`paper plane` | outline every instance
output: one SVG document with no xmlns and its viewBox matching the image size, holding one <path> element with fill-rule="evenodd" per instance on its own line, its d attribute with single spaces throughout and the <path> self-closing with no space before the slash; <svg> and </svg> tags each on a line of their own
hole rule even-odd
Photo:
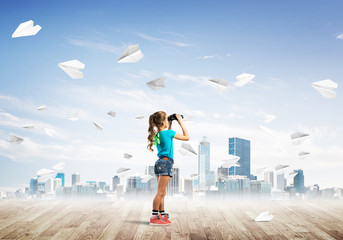
<svg viewBox="0 0 343 240">
<path fill-rule="evenodd" d="M 209 81 L 221 86 L 226 87 L 228 86 L 228 81 L 224 79 L 220 78 L 221 79 L 210 79 Z"/>
<path fill-rule="evenodd" d="M 294 177 L 299 173 L 297 172 L 293 172 L 295 171 L 289 173 L 290 177 Z"/>
<path fill-rule="evenodd" d="M 237 162 L 229 161 L 231 162 L 225 162 L 224 164 L 220 165 L 224 168 L 239 167 L 240 167 L 240 164 Z"/>
<path fill-rule="evenodd" d="M 256 168 L 255 171 L 257 173 L 262 173 L 268 168 L 266 167 L 262 167 L 260 168 Z"/>
<path fill-rule="evenodd" d="M 299 152 L 298 155 L 299 156 L 303 156 L 311 154 L 308 152 L 301 151 L 303 152 Z"/>
<path fill-rule="evenodd" d="M 135 117 L 135 118 L 140 120 L 144 118 L 144 115 L 139 115 Z"/>
<path fill-rule="evenodd" d="M 194 150 L 190 144 L 186 143 L 182 143 L 181 145 L 181 149 L 186 150 L 184 151 L 192 153 L 196 155 L 197 155 L 196 151 Z"/>
<path fill-rule="evenodd" d="M 132 169 L 128 168 L 120 168 L 118 169 L 117 169 L 116 173 L 117 171 L 117 175 L 118 174 L 126 172 Z"/>
<path fill-rule="evenodd" d="M 211 79 L 209 80 L 213 85 L 217 91 L 221 92 L 227 89 L 228 83 L 229 82 L 224 79 L 220 78 L 221 79 Z"/>
<path fill-rule="evenodd" d="M 39 170 L 35 173 L 39 176 L 42 176 L 51 174 L 55 172 L 55 171 L 49 169 L 43 168 Z"/>
<path fill-rule="evenodd" d="M 76 121 L 80 118 L 78 118 L 78 113 L 77 115 L 76 113 L 72 115 L 67 118 L 72 121 Z"/>
<path fill-rule="evenodd" d="M 12 35 L 12 38 L 28 36 L 32 36 L 37 34 L 41 29 L 41 28 L 39 25 L 33 26 L 34 22 L 31 20 L 24 22 L 20 24 Z"/>
<path fill-rule="evenodd" d="M 196 177 L 200 174 L 191 174 L 190 176 L 191 178 Z"/>
<path fill-rule="evenodd" d="M 33 129 L 34 127 L 34 125 L 24 125 L 23 128 L 28 129 Z"/>
<path fill-rule="evenodd" d="M 116 112 L 112 111 L 109 111 L 107 114 L 113 117 L 116 117 Z"/>
<path fill-rule="evenodd" d="M 45 133 L 49 136 L 52 137 L 57 133 L 53 130 L 48 128 L 44 128 Z"/>
<path fill-rule="evenodd" d="M 227 158 L 222 161 L 227 161 L 225 162 L 230 161 L 236 161 L 236 162 L 240 160 L 240 157 L 232 154 L 229 154 Z"/>
<path fill-rule="evenodd" d="M 46 108 L 46 106 L 44 105 L 42 105 L 38 107 L 37 110 L 45 110 Z"/>
<path fill-rule="evenodd" d="M 282 164 L 278 165 L 275 167 L 275 170 L 279 170 L 289 167 L 289 165 L 280 165 Z"/>
<path fill-rule="evenodd" d="M 10 142 L 14 144 L 19 144 L 24 141 L 24 139 L 15 135 L 10 135 Z"/>
<path fill-rule="evenodd" d="M 103 130 L 103 126 L 98 123 L 94 122 L 93 123 L 98 130 Z"/>
<path fill-rule="evenodd" d="M 272 121 L 277 117 L 273 115 L 268 115 L 267 113 L 264 117 L 264 122 L 267 123 L 268 123 Z"/>
<path fill-rule="evenodd" d="M 274 134 L 272 132 L 269 128 L 263 126 L 259 126 L 260 129 L 264 132 L 270 136 L 274 138 Z"/>
<path fill-rule="evenodd" d="M 52 168 L 59 171 L 63 169 L 65 165 L 65 163 L 63 162 L 59 162 L 59 163 L 53 166 Z"/>
<path fill-rule="evenodd" d="M 334 90 L 338 88 L 338 84 L 333 81 L 329 79 L 326 79 L 328 80 L 324 80 L 315 82 L 312 83 L 312 87 L 316 90 L 324 97 L 328 99 L 336 98 L 336 93 Z"/>
<path fill-rule="evenodd" d="M 69 61 L 63 62 L 58 64 L 59 67 L 67 74 L 73 79 L 81 79 L 83 78 L 83 74 L 80 70 L 84 69 L 86 65 L 77 60 L 71 60 Z"/>
<path fill-rule="evenodd" d="M 235 86 L 243 86 L 249 82 L 251 82 L 252 79 L 256 77 L 254 76 L 256 75 L 247 73 L 243 73 L 239 75 L 235 78 L 239 81 L 235 82 Z"/>
<path fill-rule="evenodd" d="M 45 182 L 50 179 L 54 179 L 56 177 L 57 173 L 58 172 L 53 172 L 53 173 L 45 175 L 38 177 L 38 182 Z"/>
<path fill-rule="evenodd" d="M 292 140 L 293 145 L 294 144 L 298 144 L 298 145 L 300 144 L 308 138 L 309 134 L 298 132 L 296 132 L 290 135 L 290 136 Z"/>
<path fill-rule="evenodd" d="M 270 212 L 267 211 L 265 212 L 263 212 L 258 215 L 255 219 L 255 222 L 263 222 L 272 220 L 272 219 L 274 216 L 268 213 Z"/>
<path fill-rule="evenodd" d="M 127 48 L 124 52 L 120 57 L 118 60 L 118 63 L 130 63 L 137 62 L 142 59 L 144 55 L 139 48 L 139 45 L 137 44 L 133 45 L 131 45 L 127 47 Z"/>
<path fill-rule="evenodd" d="M 158 90 L 164 88 L 165 88 L 165 80 L 167 79 L 163 78 L 157 78 L 157 79 L 147 82 L 146 85 L 150 88 L 154 90 Z"/>
<path fill-rule="evenodd" d="M 153 176 L 149 175 L 143 175 L 142 178 L 141 182 L 144 183 L 148 182 L 149 180 L 153 178 Z"/>
<path fill-rule="evenodd" d="M 133 156 L 127 153 L 124 153 L 124 158 L 127 159 L 131 159 Z"/>
</svg>

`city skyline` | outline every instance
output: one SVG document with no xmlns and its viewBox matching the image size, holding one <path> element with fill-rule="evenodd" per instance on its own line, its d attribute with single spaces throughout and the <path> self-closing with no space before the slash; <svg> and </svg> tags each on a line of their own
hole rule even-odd
<svg viewBox="0 0 343 240">
<path fill-rule="evenodd" d="M 1 67 L 0 78 L 0 158 L 2 170 L 0 177 L 0 189 L 28 184 L 28 180 L 41 168 L 48 168 L 61 161 L 66 163 L 65 181 L 70 182 L 71 173 L 77 172 L 89 179 L 109 182 L 119 167 L 129 167 L 133 172 L 143 172 L 147 165 L 152 165 L 156 160 L 156 150 L 152 153 L 146 149 L 147 141 L 148 116 L 157 110 L 163 110 L 169 114 L 180 113 L 191 121 L 184 121 L 190 136 L 190 143 L 194 150 L 205 135 L 211 143 L 211 170 L 217 170 L 228 151 L 227 146 L 229 137 L 249 139 L 251 143 L 251 170 L 265 166 L 272 170 L 277 164 L 288 164 L 294 169 L 303 169 L 306 174 L 306 185 L 318 184 L 324 187 L 343 187 L 343 177 L 340 172 L 343 166 L 342 113 L 341 102 L 342 67 L 343 21 L 340 10 L 343 5 L 340 1 L 331 1 L 325 4 L 293 1 L 275 4 L 268 1 L 242 3 L 217 1 L 209 6 L 197 1 L 177 1 L 171 4 L 152 1 L 148 3 L 137 1 L 134 9 L 122 2 L 106 2 L 96 5 L 83 1 L 68 2 L 68 9 L 63 3 L 0 1 L 0 19 L 5 23 L 0 32 Z M 198 171 L 198 156 L 185 156 L 178 152 L 181 142 L 174 140 L 175 164 L 180 166 L 180 176 L 187 176 Z M 314 82 L 329 78 L 338 83 L 336 99 L 325 99 L 310 85 Z M 71 79 L 57 64 L 75 59 L 85 64 L 83 79 Z M 145 56 L 138 63 L 117 63 L 127 46 L 137 43 Z M 12 38 L 13 33 L 19 24 L 29 20 L 43 27 L 35 36 Z M 161 77 L 166 78 L 165 88 L 155 91 L 149 88 L 145 83 Z M 299 145 L 293 145 L 289 136 L 295 132 L 309 133 L 308 139 Z M 255 75 L 251 82 L 243 86 L 236 86 L 237 77 L 244 73 Z M 228 86 L 224 91 L 208 80 L 223 79 L 228 81 Z M 22 137 L 24 141 L 17 145 L 9 142 L 12 134 Z M 259 126 L 270 128 L 272 135 L 267 135 Z M 181 134 L 179 126 L 174 121 L 173 129 Z M 297 155 L 302 151 L 311 153 L 302 158 Z M 133 155 L 131 159 L 124 158 L 124 152 Z M 104 129 L 97 129 L 93 122 L 99 123 Z M 46 105 L 46 110 L 36 110 L 41 105 Z M 271 121 L 265 118 L 269 115 L 277 117 Z M 110 110 L 116 112 L 116 116 L 107 115 Z M 143 114 L 144 119 L 135 119 Z M 22 128 L 32 124 L 33 128 Z"/>
</svg>

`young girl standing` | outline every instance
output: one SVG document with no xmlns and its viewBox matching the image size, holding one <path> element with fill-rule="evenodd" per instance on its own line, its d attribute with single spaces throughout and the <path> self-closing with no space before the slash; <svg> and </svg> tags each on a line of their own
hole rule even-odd
<svg viewBox="0 0 343 240">
<path fill-rule="evenodd" d="M 175 131 L 171 130 L 172 125 L 172 121 L 168 121 L 168 117 L 166 113 L 162 111 L 159 111 L 149 116 L 149 127 L 148 131 L 149 133 L 148 137 L 149 143 L 147 147 L 149 151 L 153 151 L 152 147 L 155 143 L 158 152 L 157 156 L 160 158 L 155 162 L 154 171 L 157 178 L 158 186 L 157 192 L 155 197 L 153 201 L 153 206 L 152 215 L 150 218 L 150 225 L 169 225 L 170 223 L 168 214 L 164 212 L 164 198 L 166 194 L 166 188 L 169 181 L 170 177 L 172 177 L 172 168 L 174 163 L 173 156 L 173 138 L 180 140 L 187 141 L 189 140 L 189 136 L 187 131 L 184 125 L 182 117 L 180 115 L 176 115 L 177 120 L 181 127 L 184 134 L 177 134 Z"/>
</svg>

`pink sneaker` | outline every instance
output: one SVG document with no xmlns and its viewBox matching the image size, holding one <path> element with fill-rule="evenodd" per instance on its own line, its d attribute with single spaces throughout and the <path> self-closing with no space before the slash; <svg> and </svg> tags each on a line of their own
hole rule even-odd
<svg viewBox="0 0 343 240">
<path fill-rule="evenodd" d="M 169 219 L 169 214 L 167 213 L 163 214 L 165 215 L 161 215 L 161 219 L 168 223 L 172 223 L 171 222 Z"/>
<path fill-rule="evenodd" d="M 164 226 L 169 225 L 169 223 L 161 219 L 161 218 L 160 214 L 156 215 L 152 215 L 150 218 L 150 225 L 155 225 Z"/>
</svg>

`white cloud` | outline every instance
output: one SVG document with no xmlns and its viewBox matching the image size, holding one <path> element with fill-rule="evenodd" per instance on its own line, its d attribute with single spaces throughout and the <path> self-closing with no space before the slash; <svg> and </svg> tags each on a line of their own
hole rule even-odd
<svg viewBox="0 0 343 240">
<path fill-rule="evenodd" d="M 214 55 L 206 55 L 208 56 L 202 56 L 197 58 L 200 59 L 204 59 L 204 60 L 213 58 L 216 56 Z"/>
<path fill-rule="evenodd" d="M 92 41 L 88 39 L 84 38 L 80 39 L 74 39 L 70 38 L 66 40 L 68 41 L 67 42 L 72 45 L 77 46 L 85 47 L 86 48 L 99 50 L 113 53 L 117 54 L 121 54 L 123 50 L 121 47 L 119 47 L 109 44 L 101 42 Z"/>
<path fill-rule="evenodd" d="M 338 39 L 343 39 L 343 34 L 341 34 L 336 37 Z"/>
<path fill-rule="evenodd" d="M 148 40 L 154 42 L 165 43 L 180 47 L 190 47 L 191 45 L 192 44 L 182 42 L 174 41 L 165 39 L 157 38 L 150 36 L 146 34 L 138 33 L 138 36 L 142 37 L 143 39 Z"/>
</svg>

